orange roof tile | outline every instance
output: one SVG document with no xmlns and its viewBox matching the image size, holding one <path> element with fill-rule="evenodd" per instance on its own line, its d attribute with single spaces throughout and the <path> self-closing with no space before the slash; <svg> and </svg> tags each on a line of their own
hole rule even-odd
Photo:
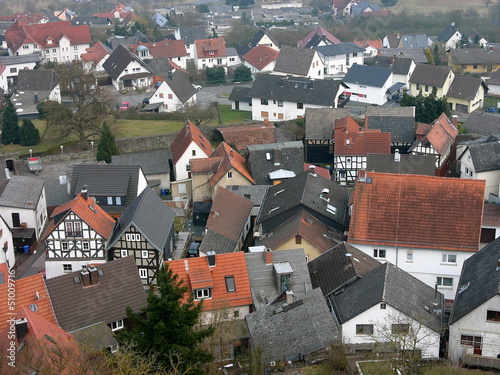
<svg viewBox="0 0 500 375">
<path fill-rule="evenodd" d="M 308 163 L 304 163 L 304 171 L 308 171 L 313 165 L 315 168 L 315 173 L 316 173 L 330 180 L 331 177 L 330 172 L 328 169 L 321 167 Z"/>
<path fill-rule="evenodd" d="M 113 218 L 106 213 L 95 201 L 90 198 L 84 199 L 80 192 L 74 199 L 66 203 L 55 208 L 51 215 L 52 221 L 49 225 L 43 237 L 44 238 L 54 230 L 60 223 L 62 219 L 57 222 L 53 221 L 55 217 L 65 212 L 64 218 L 70 211 L 74 213 L 105 239 L 109 238 L 116 222 Z"/>
<path fill-rule="evenodd" d="M 91 47 L 86 49 L 87 52 L 81 55 L 81 59 L 86 62 L 93 62 L 94 66 L 98 64 L 104 57 L 110 54 L 110 53 L 107 49 L 102 43 L 103 42 L 98 41 Z"/>
<path fill-rule="evenodd" d="M 244 61 L 245 61 L 252 65 L 260 71 L 269 65 L 269 64 L 277 59 L 279 55 L 279 51 L 276 50 L 268 46 L 264 45 L 259 45 L 253 48 L 242 57 Z"/>
<path fill-rule="evenodd" d="M 213 267 L 208 267 L 208 257 L 191 258 L 167 261 L 165 264 L 167 266 L 184 281 L 185 285 L 189 288 L 185 296 L 186 300 L 192 294 L 193 290 L 203 288 L 212 288 L 212 298 L 204 299 L 203 306 L 205 311 L 251 305 L 253 303 L 245 257 L 243 252 L 235 252 L 215 255 L 215 261 L 216 265 Z M 229 292 L 226 286 L 226 276 L 234 276 L 235 291 Z"/>
<path fill-rule="evenodd" d="M 199 39 L 194 41 L 198 59 L 199 58 L 209 57 L 211 58 L 226 57 L 227 55 L 225 44 L 226 44 L 224 38 L 215 38 L 211 39 Z"/>
<path fill-rule="evenodd" d="M 354 43 L 363 48 L 372 47 L 376 49 L 380 49 L 383 48 L 383 43 L 381 39 L 376 39 L 376 40 L 356 41 L 354 41 Z"/>
<path fill-rule="evenodd" d="M 455 141 L 456 137 L 458 134 L 458 130 L 444 112 L 432 123 L 432 129 L 427 133 L 426 138 L 433 146 L 440 155 L 445 155 L 449 148 Z"/>
<path fill-rule="evenodd" d="M 171 149 L 173 162 L 175 165 L 193 141 L 208 155 L 212 152 L 212 148 L 209 140 L 203 134 L 198 127 L 194 125 L 191 121 L 187 121 L 186 125 L 184 126 L 171 144 Z"/>
<path fill-rule="evenodd" d="M 137 50 L 138 46 L 144 46 L 148 48 L 151 56 L 154 58 L 164 57 L 167 58 L 174 58 L 178 57 L 187 56 L 187 50 L 186 52 L 185 42 L 182 40 L 173 40 L 165 39 L 159 42 L 149 43 L 142 43 L 130 45 L 127 47 L 136 55 L 138 55 Z"/>
<path fill-rule="evenodd" d="M 339 118 L 335 120 L 334 125 L 334 133 L 333 138 L 335 137 L 335 133 L 345 132 L 349 132 L 351 133 L 355 132 L 360 131 L 364 128 L 360 125 L 350 116 L 346 116 L 348 117 Z"/>
<path fill-rule="evenodd" d="M 391 133 L 383 133 L 378 129 L 368 129 L 358 124 L 350 115 L 346 117 L 337 119 L 334 124 L 334 132 L 333 137 L 335 141 L 335 154 L 341 156 L 363 156 L 369 153 L 386 154 L 391 154 Z"/>
<path fill-rule="evenodd" d="M 225 143 L 233 145 L 238 150 L 246 150 L 248 145 L 265 144 L 277 142 L 274 125 L 267 122 L 258 123 L 217 128 L 222 135 Z"/>
<path fill-rule="evenodd" d="M 214 173 L 217 171 L 218 167 L 222 160 L 222 157 L 207 157 L 209 158 L 193 159 L 190 160 L 191 172 L 193 174 L 197 174 L 197 173 L 201 174 Z"/>
<path fill-rule="evenodd" d="M 477 251 L 479 246 L 485 186 L 485 180 L 478 180 L 415 175 L 390 174 L 367 172 L 366 176 L 371 178 L 371 183 L 357 182 L 349 233 L 349 242 L 362 244 L 411 247 L 460 251 Z"/>
<path fill-rule="evenodd" d="M 209 182 L 212 187 L 229 171 L 233 168 L 240 173 L 251 182 L 255 183 L 254 179 L 253 179 L 246 163 L 245 159 L 228 145 L 223 141 L 215 150 L 210 157 L 222 157 L 222 160 L 218 166 L 217 172 L 216 172 L 209 178 Z"/>
<path fill-rule="evenodd" d="M 53 324 L 57 324 L 56 318 L 52 306 L 42 274 L 37 274 L 32 276 L 20 279 L 15 281 L 15 305 L 11 307 L 15 310 L 11 310 L 8 304 L 9 292 L 12 287 L 9 283 L 8 277 L 4 276 L 5 282 L 0 285 L 0 316 L 5 317 L 5 319 L 0 319 L 0 332 L 8 325 L 7 319 L 12 312 L 16 313 L 23 307 L 28 307 L 32 304 L 36 304 L 37 309 L 36 314 Z"/>
</svg>

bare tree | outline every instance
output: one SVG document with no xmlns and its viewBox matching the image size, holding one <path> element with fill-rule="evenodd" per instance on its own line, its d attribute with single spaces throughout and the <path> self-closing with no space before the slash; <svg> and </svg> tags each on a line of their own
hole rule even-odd
<svg viewBox="0 0 500 375">
<path fill-rule="evenodd" d="M 206 125 L 217 117 L 217 108 L 211 104 L 207 106 L 197 102 L 195 103 L 182 105 L 177 108 L 177 112 L 180 114 L 184 121 L 191 121 L 197 126 Z"/>
</svg>

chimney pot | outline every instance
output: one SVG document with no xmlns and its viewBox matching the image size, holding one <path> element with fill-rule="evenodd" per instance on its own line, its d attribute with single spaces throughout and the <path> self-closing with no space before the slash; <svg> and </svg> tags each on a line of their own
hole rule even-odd
<svg viewBox="0 0 500 375">
<path fill-rule="evenodd" d="M 216 253 L 214 251 L 211 251 L 207 252 L 208 263 L 209 267 L 215 267 L 216 265 L 216 258 L 215 260 Z"/>
<path fill-rule="evenodd" d="M 273 263 L 272 256 L 272 250 L 270 248 L 266 248 L 264 251 L 264 257 L 266 266 L 267 265 L 269 265 Z"/>
<path fill-rule="evenodd" d="M 91 284 L 90 275 L 89 271 L 85 270 L 81 272 L 81 276 L 82 286 L 85 287 L 90 286 Z"/>
<path fill-rule="evenodd" d="M 82 189 L 81 193 L 82 199 L 83 197 L 86 201 L 88 198 L 88 191 L 85 185 L 84 185 Z"/>
<path fill-rule="evenodd" d="M 287 290 L 286 293 L 286 301 L 288 305 L 292 304 L 294 301 L 294 295 L 293 291 L 291 291 Z"/>
<path fill-rule="evenodd" d="M 20 341 L 27 335 L 28 331 L 28 322 L 26 318 L 22 318 L 15 321 L 15 325 L 16 335 L 17 340 Z"/>
<path fill-rule="evenodd" d="M 457 115 L 453 115 L 452 118 L 452 122 L 455 127 L 458 127 L 458 117 Z"/>
<path fill-rule="evenodd" d="M 89 271 L 90 279 L 90 285 L 97 285 L 99 282 L 99 278 L 98 271 L 94 266 L 90 266 L 88 270 Z"/>
</svg>

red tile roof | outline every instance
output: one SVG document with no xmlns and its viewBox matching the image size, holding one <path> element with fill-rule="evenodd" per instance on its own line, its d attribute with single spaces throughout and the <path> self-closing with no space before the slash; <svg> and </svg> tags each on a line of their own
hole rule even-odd
<svg viewBox="0 0 500 375">
<path fill-rule="evenodd" d="M 491 204 L 485 203 L 484 205 L 484 209 L 482 225 L 484 227 L 500 227 L 500 205 L 498 204 Z"/>
<path fill-rule="evenodd" d="M 66 203 L 55 208 L 51 216 L 52 220 L 45 233 L 44 238 L 54 230 L 59 225 L 63 218 L 57 222 L 53 221 L 56 216 L 64 213 L 65 218 L 69 212 L 72 212 L 82 219 L 88 225 L 105 239 L 109 239 L 115 224 L 115 220 L 104 211 L 95 201 L 90 198 L 84 199 L 80 192 L 74 199 Z"/>
<path fill-rule="evenodd" d="M 313 165 L 315 168 L 315 173 L 316 173 L 324 177 L 329 180 L 330 180 L 331 177 L 330 172 L 328 169 L 324 168 L 308 163 L 304 163 L 304 171 L 308 171 Z"/>
<path fill-rule="evenodd" d="M 248 145 L 275 143 L 277 142 L 275 131 L 275 127 L 267 121 L 267 122 L 258 123 L 245 125 L 241 125 L 218 128 L 222 135 L 225 142 L 234 146 L 238 150 L 246 150 Z"/>
<path fill-rule="evenodd" d="M 451 145 L 455 142 L 456 137 L 458 134 L 458 130 L 453 124 L 449 118 L 443 113 L 431 124 L 432 128 L 426 135 L 426 137 L 429 142 L 440 155 L 445 155 L 449 149 Z"/>
<path fill-rule="evenodd" d="M 168 261 L 164 263 L 183 280 L 188 288 L 186 295 L 186 299 L 190 296 L 195 289 L 208 288 L 212 288 L 212 298 L 203 300 L 203 306 L 205 311 L 251 305 L 253 303 L 245 257 L 243 252 L 235 252 L 215 255 L 215 267 L 208 267 L 208 257 L 191 258 Z M 235 291 L 229 292 L 226 286 L 226 276 L 234 276 Z"/>
<path fill-rule="evenodd" d="M 9 16 L 0 16 L 0 21 L 3 22 L 7 22 L 16 21 L 21 22 L 27 24 L 37 24 L 41 22 L 43 20 L 48 18 L 46 14 L 42 12 L 33 13 L 31 12 L 19 12 Z"/>
<path fill-rule="evenodd" d="M 321 36 L 325 36 L 325 38 L 333 44 L 337 44 L 342 42 L 341 41 L 325 29 L 319 26 L 318 26 L 305 37 L 302 40 L 298 41 L 297 45 L 298 47 L 302 47 L 306 46 L 309 41 L 317 34 Z"/>
<path fill-rule="evenodd" d="M 174 165 L 176 164 L 191 144 L 193 141 L 207 154 L 205 155 L 209 155 L 213 152 L 210 142 L 200 130 L 191 121 L 187 121 L 186 125 L 183 127 L 172 143 L 171 146 L 172 157 Z"/>
<path fill-rule="evenodd" d="M 212 39 L 201 39 L 195 40 L 195 46 L 197 53 L 197 57 L 200 58 L 208 57 L 213 58 L 222 57 L 226 57 L 227 55 L 224 38 L 214 38 Z"/>
<path fill-rule="evenodd" d="M 175 58 L 185 56 L 187 56 L 187 50 L 186 52 L 185 42 L 182 40 L 173 40 L 165 39 L 159 42 L 149 43 L 142 43 L 130 45 L 128 46 L 129 50 L 136 55 L 138 55 L 137 48 L 140 46 L 144 46 L 148 48 L 151 56 L 154 58 L 164 57 L 167 58 Z"/>
<path fill-rule="evenodd" d="M 245 159 L 228 145 L 223 141 L 215 150 L 210 157 L 221 157 L 222 159 L 220 163 L 218 164 L 217 171 L 209 178 L 209 182 L 212 187 L 229 171 L 233 168 L 240 173 L 247 179 L 251 182 L 256 183 L 252 177 L 248 167 Z"/>
<path fill-rule="evenodd" d="M 110 55 L 110 53 L 107 48 L 103 45 L 103 43 L 99 41 L 98 41 L 91 47 L 86 49 L 87 52 L 81 55 L 81 59 L 85 62 L 93 62 L 93 66 L 96 66 L 102 59 L 108 55 Z"/>
<path fill-rule="evenodd" d="M 260 71 L 269 65 L 273 61 L 277 60 L 280 52 L 268 46 L 264 45 L 260 45 L 253 48 L 242 57 L 244 61 L 245 61 L 252 65 Z"/>
<path fill-rule="evenodd" d="M 349 242 L 361 244 L 395 246 L 463 251 L 477 251 L 479 246 L 481 224 L 483 212 L 483 199 L 485 188 L 485 180 L 479 180 L 413 175 L 390 174 L 367 172 L 366 176 L 372 178 L 371 183 L 357 182 L 349 233 Z"/>
<path fill-rule="evenodd" d="M 32 304 L 36 304 L 37 309 L 36 314 L 53 324 L 57 324 L 56 318 L 52 306 L 42 274 L 38 274 L 28 277 L 20 279 L 15 281 L 15 301 L 14 310 L 12 311 L 8 303 L 9 286 L 6 274 L 4 274 L 4 283 L 0 285 L 0 316 L 5 317 L 4 319 L 0 319 L 0 332 L 7 326 L 9 314 L 13 312 L 18 312 L 23 307 L 28 307 Z"/>
<path fill-rule="evenodd" d="M 335 120 L 334 127 L 335 155 L 342 156 L 364 156 L 369 153 L 384 154 L 391 154 L 391 133 L 383 133 L 378 129 L 367 129 L 359 125 L 352 117 L 349 116 Z"/>
<path fill-rule="evenodd" d="M 363 126 L 357 123 L 351 116 L 346 116 L 348 117 L 339 118 L 335 120 L 334 125 L 334 134 L 336 133 L 345 132 L 355 132 L 360 131 L 366 126 Z"/>
<path fill-rule="evenodd" d="M 218 167 L 221 162 L 223 158 L 221 157 L 207 157 L 209 158 L 192 159 L 190 160 L 191 170 L 191 174 L 204 174 L 213 173 L 217 172 Z"/>
<path fill-rule="evenodd" d="M 383 48 L 383 44 L 381 39 L 376 39 L 376 40 L 356 41 L 354 41 L 354 43 L 363 48 L 372 47 L 376 49 L 378 49 Z"/>
<path fill-rule="evenodd" d="M 57 47 L 59 46 L 59 40 L 64 37 L 68 38 L 72 46 L 82 44 L 91 44 L 90 28 L 86 25 L 72 26 L 70 21 L 61 21 L 42 24 L 27 25 L 20 22 L 14 23 L 5 33 L 5 37 L 8 47 L 15 53 L 23 44 L 30 43 L 35 43 L 43 49 Z"/>
</svg>

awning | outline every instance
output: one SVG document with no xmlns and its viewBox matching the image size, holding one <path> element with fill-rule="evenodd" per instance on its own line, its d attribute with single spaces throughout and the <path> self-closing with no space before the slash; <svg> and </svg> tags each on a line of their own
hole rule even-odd
<svg viewBox="0 0 500 375">
<path fill-rule="evenodd" d="M 386 93 L 390 95 L 391 95 L 397 92 L 403 87 L 406 85 L 403 83 L 398 82 L 388 88 Z"/>
</svg>

